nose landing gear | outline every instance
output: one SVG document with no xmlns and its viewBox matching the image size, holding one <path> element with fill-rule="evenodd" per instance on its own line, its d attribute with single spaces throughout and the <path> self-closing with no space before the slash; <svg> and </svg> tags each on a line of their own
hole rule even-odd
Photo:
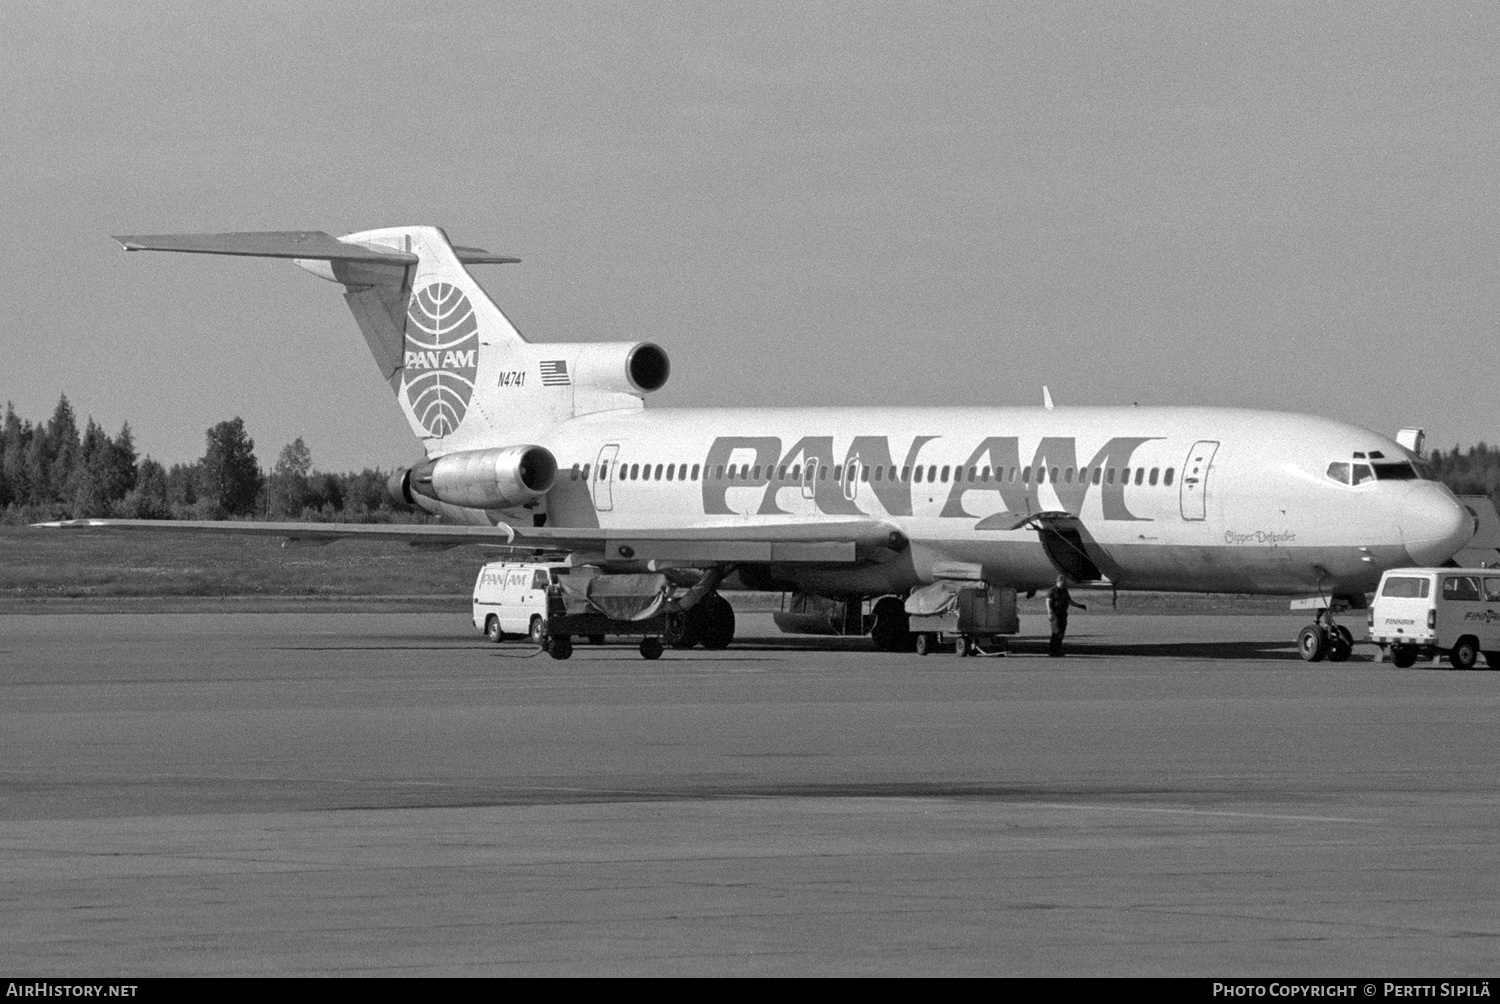
<svg viewBox="0 0 1500 1004">
<path fill-rule="evenodd" d="M 1298 633 L 1297 646 L 1299 654 L 1304 661 L 1317 662 L 1326 659 L 1332 662 L 1346 661 L 1352 653 L 1354 640 L 1351 632 L 1346 628 L 1335 623 L 1331 610 L 1325 608 L 1319 611 L 1315 622 L 1306 626 Z"/>
</svg>

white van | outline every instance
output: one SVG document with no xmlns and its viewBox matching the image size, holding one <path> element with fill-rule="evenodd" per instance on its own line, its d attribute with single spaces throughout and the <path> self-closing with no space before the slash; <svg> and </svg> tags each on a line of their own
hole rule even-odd
<svg viewBox="0 0 1500 1004">
<path fill-rule="evenodd" d="M 527 636 L 534 644 L 540 644 L 545 636 L 548 611 L 548 595 L 558 576 L 568 574 L 569 568 L 564 565 L 499 561 L 486 564 L 481 569 L 476 580 L 473 595 L 473 624 L 492 642 L 504 641 L 508 637 Z"/>
<path fill-rule="evenodd" d="M 1482 652 L 1491 669 L 1500 669 L 1500 568 L 1410 568 L 1385 571 L 1368 614 L 1369 640 L 1378 645 L 1397 667 L 1408 668 L 1421 656 L 1446 656 L 1455 669 L 1471 669 Z"/>
</svg>

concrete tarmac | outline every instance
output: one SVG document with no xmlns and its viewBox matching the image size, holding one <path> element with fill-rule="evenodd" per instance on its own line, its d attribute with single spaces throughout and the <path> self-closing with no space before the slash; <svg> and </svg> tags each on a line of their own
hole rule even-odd
<svg viewBox="0 0 1500 1004">
<path fill-rule="evenodd" d="M 647 663 L 630 647 L 580 647 L 566 663 L 483 642 L 460 614 L 0 616 L 0 959 L 14 976 L 276 975 L 829 974 L 1494 976 L 1500 964 L 1500 674 L 1357 662 L 1305 665 L 1293 655 L 1294 618 L 1076 615 L 1066 660 L 1045 659 L 1045 622 L 1023 617 L 1026 637 L 1006 660 L 871 653 L 867 642 L 778 638 L 765 615 L 741 617 L 741 640 L 725 653 L 673 652 Z"/>
</svg>

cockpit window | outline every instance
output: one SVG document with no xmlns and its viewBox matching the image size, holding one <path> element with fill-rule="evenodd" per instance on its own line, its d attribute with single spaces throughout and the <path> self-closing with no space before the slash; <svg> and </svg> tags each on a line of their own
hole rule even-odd
<svg viewBox="0 0 1500 1004">
<path fill-rule="evenodd" d="M 1421 476 L 1415 468 L 1413 464 L 1404 462 L 1374 463 L 1375 476 L 1379 480 L 1420 480 Z"/>
<path fill-rule="evenodd" d="M 1334 462 L 1329 465 L 1326 473 L 1329 478 L 1341 484 L 1346 485 L 1350 483 L 1350 464 L 1343 462 Z"/>
<path fill-rule="evenodd" d="M 1374 480 L 1374 474 L 1369 466 L 1361 464 L 1356 464 L 1352 466 L 1353 478 L 1353 485 L 1359 485 Z"/>
</svg>

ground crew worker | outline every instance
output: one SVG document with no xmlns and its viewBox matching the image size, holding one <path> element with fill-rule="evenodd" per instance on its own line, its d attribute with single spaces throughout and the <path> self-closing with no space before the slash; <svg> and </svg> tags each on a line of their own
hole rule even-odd
<svg viewBox="0 0 1500 1004">
<path fill-rule="evenodd" d="M 1064 575 L 1058 575 L 1055 586 L 1047 593 L 1047 606 L 1051 631 L 1049 650 L 1049 657 L 1063 657 L 1063 641 L 1066 632 L 1070 606 L 1086 610 L 1086 605 L 1074 602 L 1068 589 Z"/>
</svg>

